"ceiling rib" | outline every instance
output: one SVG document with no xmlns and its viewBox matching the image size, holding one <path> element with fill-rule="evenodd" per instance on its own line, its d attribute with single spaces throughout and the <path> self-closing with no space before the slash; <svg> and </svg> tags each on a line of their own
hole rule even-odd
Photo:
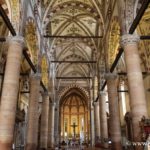
<svg viewBox="0 0 150 150">
<path fill-rule="evenodd" d="M 69 79 L 92 79 L 92 77 L 56 77 L 56 79 L 66 79 L 64 80 Z"/>
<path fill-rule="evenodd" d="M 55 60 L 57 61 L 51 61 L 51 63 L 96 63 L 96 61 L 59 61 Z"/>
<path fill-rule="evenodd" d="M 63 35 L 65 36 L 61 35 L 63 36 L 59 35 L 44 35 L 44 38 L 94 38 L 98 39 L 99 38 L 103 38 L 103 36 L 72 36 L 66 35 L 68 36 Z"/>
<path fill-rule="evenodd" d="M 52 36 L 46 35 L 43 37 L 48 38 L 104 38 L 101 36 Z M 141 35 L 140 38 L 142 40 L 149 40 L 150 39 L 150 35 Z M 6 42 L 6 38 L 4 37 L 0 37 L 0 42 Z"/>
</svg>

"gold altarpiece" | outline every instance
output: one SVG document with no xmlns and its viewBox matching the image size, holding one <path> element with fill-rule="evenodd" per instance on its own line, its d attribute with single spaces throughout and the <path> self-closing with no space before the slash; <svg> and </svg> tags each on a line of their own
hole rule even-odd
<svg viewBox="0 0 150 150">
<path fill-rule="evenodd" d="M 76 139 L 80 139 L 81 137 L 81 135 L 85 142 L 86 141 L 89 139 L 89 114 L 88 109 L 86 105 L 82 99 L 75 95 L 68 98 L 68 99 L 64 101 L 61 107 L 61 138 L 62 140 L 71 139 L 74 137 L 74 131 L 72 126 L 70 126 L 74 124 L 77 125 L 75 129 L 75 137 Z"/>
</svg>

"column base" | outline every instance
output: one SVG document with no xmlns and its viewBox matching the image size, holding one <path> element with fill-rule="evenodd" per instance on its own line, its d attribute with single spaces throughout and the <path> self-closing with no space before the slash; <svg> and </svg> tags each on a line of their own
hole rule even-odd
<svg viewBox="0 0 150 150">
<path fill-rule="evenodd" d="M 0 142 L 0 150 L 11 150 L 12 148 L 12 143 L 4 143 Z"/>
<path fill-rule="evenodd" d="M 35 144 L 27 144 L 25 150 L 36 150 L 37 149 L 37 145 Z"/>
<path fill-rule="evenodd" d="M 109 144 L 107 143 L 102 143 L 102 145 L 104 149 L 108 149 L 109 148 Z"/>
<path fill-rule="evenodd" d="M 143 150 L 143 146 L 135 146 L 134 149 L 137 150 Z"/>
<path fill-rule="evenodd" d="M 120 142 L 112 142 L 112 145 L 111 150 L 122 150 L 122 146 Z"/>
<path fill-rule="evenodd" d="M 48 149 L 52 149 L 56 146 L 53 145 L 48 145 Z"/>
</svg>

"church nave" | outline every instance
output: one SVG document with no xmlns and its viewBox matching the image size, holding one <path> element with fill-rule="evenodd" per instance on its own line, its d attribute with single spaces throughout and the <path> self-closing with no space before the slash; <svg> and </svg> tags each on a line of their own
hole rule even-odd
<svg viewBox="0 0 150 150">
<path fill-rule="evenodd" d="M 150 150 L 150 40 L 150 0 L 0 0 L 0 150 L 54 150 L 59 149 L 74 150 Z"/>
</svg>

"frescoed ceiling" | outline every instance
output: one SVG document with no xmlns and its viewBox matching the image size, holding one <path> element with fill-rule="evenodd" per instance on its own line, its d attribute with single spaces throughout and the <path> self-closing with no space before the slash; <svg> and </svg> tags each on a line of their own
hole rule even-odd
<svg viewBox="0 0 150 150">
<path fill-rule="evenodd" d="M 149 72 L 150 70 L 150 41 L 148 40 L 141 40 L 139 44 L 139 50 L 141 58 L 142 63 L 144 67 L 144 71 L 145 71 Z M 142 18 L 138 26 L 137 30 L 138 34 L 143 36 L 150 35 L 150 16 L 149 18 L 150 14 L 150 4 L 148 8 L 149 9 L 147 9 Z"/>
<path fill-rule="evenodd" d="M 48 38 L 50 44 L 50 48 L 48 51 L 50 60 L 57 61 L 63 61 L 62 63 L 58 63 L 50 62 L 55 64 L 56 72 L 56 77 L 80 77 L 82 78 L 77 80 L 75 79 L 57 79 L 56 81 L 58 86 L 68 85 L 76 83 L 77 84 L 81 84 L 86 87 L 89 85 L 89 79 L 85 79 L 85 77 L 92 77 L 94 73 L 94 68 L 97 63 L 87 63 L 87 62 L 92 61 L 97 61 L 96 59 L 99 51 L 98 46 L 101 38 L 92 38 L 97 36 L 102 36 L 103 26 L 103 21 L 99 8 L 97 10 L 99 2 L 92 0 L 49 0 L 45 1 L 45 6 L 47 6 L 44 16 L 43 22 L 44 24 L 45 35 L 50 36 L 60 36 L 62 37 Z M 84 63 L 66 63 L 66 61 L 72 61 L 76 62 L 78 61 L 82 62 L 87 61 Z M 66 37 L 79 37 L 77 38 L 64 38 Z"/>
</svg>

